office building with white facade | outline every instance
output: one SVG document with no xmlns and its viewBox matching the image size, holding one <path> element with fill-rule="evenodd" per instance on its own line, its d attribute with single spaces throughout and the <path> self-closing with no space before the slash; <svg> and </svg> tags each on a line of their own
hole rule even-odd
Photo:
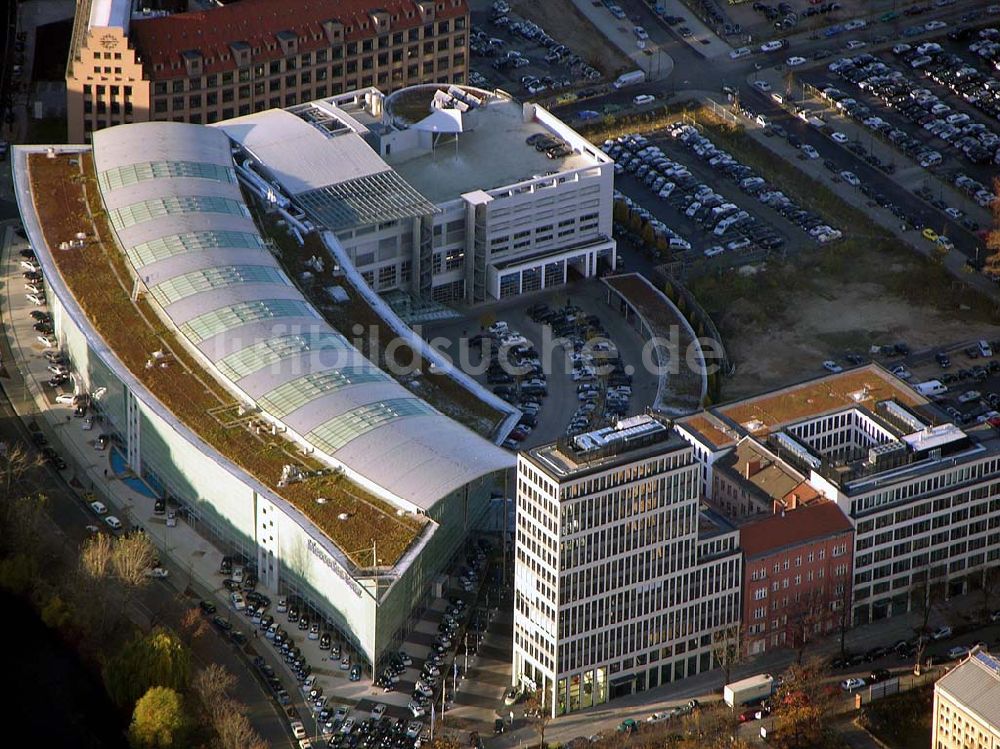
<svg viewBox="0 0 1000 749">
<path fill-rule="evenodd" d="M 941 599 L 974 591 L 986 570 L 1000 564 L 1000 441 L 990 425 L 957 426 L 931 402 L 876 364 L 776 390 L 761 396 L 717 407 L 682 420 L 677 430 L 696 448 L 706 491 L 711 492 L 715 462 L 750 434 L 803 475 L 809 490 L 838 504 L 855 528 L 853 569 L 852 622 L 862 624 L 912 610 L 916 596 L 927 595 L 923 582 L 930 576 L 932 595 Z"/>
<path fill-rule="evenodd" d="M 932 749 L 1000 749 L 1000 658 L 976 647 L 970 656 L 949 671 L 935 683 L 933 707 Z"/>
<path fill-rule="evenodd" d="M 737 530 L 702 506 L 698 464 L 691 448 L 669 425 L 650 416 L 637 416 L 600 430 L 521 452 L 518 457 L 513 683 L 529 691 L 542 690 L 553 715 L 572 713 L 711 669 L 713 633 L 739 621 L 741 565 Z"/>
<path fill-rule="evenodd" d="M 13 153 L 14 188 L 24 226 L 45 278 L 45 300 L 53 317 L 55 343 L 71 363 L 73 392 L 88 399 L 104 441 L 136 480 L 145 481 L 194 529 L 256 569 L 261 590 L 299 596 L 312 621 L 323 622 L 358 658 L 374 665 L 399 644 L 412 624 L 412 614 L 428 603 L 435 580 L 477 527 L 515 462 L 510 454 L 436 409 L 380 369 L 330 324 L 281 265 L 241 193 L 233 143 L 223 129 L 191 124 L 156 122 L 118 126 L 94 132 L 93 147 L 17 147 Z"/>
<path fill-rule="evenodd" d="M 261 188 L 307 224 L 334 233 L 348 260 L 376 292 L 400 290 L 417 297 L 445 302 L 481 302 L 564 284 L 574 277 L 590 277 L 615 266 L 615 242 L 612 236 L 613 161 L 538 104 L 518 103 L 501 93 L 468 87 L 425 85 L 407 88 L 387 95 L 373 88 L 217 123 L 240 147 L 239 164 L 262 180 Z M 533 136 L 555 138 L 566 147 L 552 158 L 526 141 Z"/>
</svg>

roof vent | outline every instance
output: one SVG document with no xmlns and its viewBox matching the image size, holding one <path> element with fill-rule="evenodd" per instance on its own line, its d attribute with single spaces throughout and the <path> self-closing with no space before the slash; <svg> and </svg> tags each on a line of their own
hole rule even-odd
<svg viewBox="0 0 1000 749">
<path fill-rule="evenodd" d="M 341 521 L 345 521 L 349 519 L 349 517 L 350 517 L 348 513 L 342 513 L 338 514 L 337 519 Z"/>
<path fill-rule="evenodd" d="M 327 498 L 323 497 L 316 497 L 315 500 L 316 503 L 321 505 L 325 504 L 329 501 Z"/>
</svg>

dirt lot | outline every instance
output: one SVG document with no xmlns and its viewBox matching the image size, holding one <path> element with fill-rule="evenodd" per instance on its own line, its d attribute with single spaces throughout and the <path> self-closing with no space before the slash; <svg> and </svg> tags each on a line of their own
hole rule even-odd
<svg viewBox="0 0 1000 749">
<path fill-rule="evenodd" d="M 845 353 L 868 355 L 869 346 L 905 342 L 915 351 L 1000 336 L 1000 310 L 947 274 L 944 269 L 888 242 L 878 243 L 844 243 L 754 271 L 743 269 L 692 282 L 691 289 L 719 326 L 737 372 L 723 383 L 723 396 L 727 401 L 823 373 L 822 362 L 831 358 L 846 366 Z"/>
<path fill-rule="evenodd" d="M 624 71 L 635 67 L 628 58 L 606 40 L 602 33 L 576 9 L 571 0 L 547 0 L 540 2 L 533 0 L 513 0 L 510 4 L 512 12 L 541 26 L 551 37 L 568 46 L 585 61 L 602 72 L 605 77 L 612 79 Z"/>
</svg>

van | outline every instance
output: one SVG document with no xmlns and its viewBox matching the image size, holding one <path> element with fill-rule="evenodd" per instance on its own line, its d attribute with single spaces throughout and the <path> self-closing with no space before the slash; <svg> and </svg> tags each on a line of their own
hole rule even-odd
<svg viewBox="0 0 1000 749">
<path fill-rule="evenodd" d="M 645 72 L 641 70 L 635 70 L 623 74 L 618 77 L 613 84 L 614 89 L 619 89 L 644 82 L 646 78 Z"/>
<path fill-rule="evenodd" d="M 979 340 L 977 345 L 981 357 L 986 358 L 992 357 L 993 353 L 990 344 L 985 340 Z"/>
<path fill-rule="evenodd" d="M 934 397 L 942 395 L 947 392 L 948 388 L 937 379 L 915 384 L 913 387 L 920 395 L 927 397 Z"/>
</svg>

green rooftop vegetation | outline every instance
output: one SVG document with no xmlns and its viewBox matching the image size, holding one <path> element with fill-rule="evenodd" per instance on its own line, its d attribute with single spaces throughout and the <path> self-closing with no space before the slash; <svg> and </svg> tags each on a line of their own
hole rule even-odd
<svg viewBox="0 0 1000 749">
<path fill-rule="evenodd" d="M 279 436 L 257 435 L 248 428 L 248 417 L 239 417 L 237 401 L 189 353 L 179 337 L 167 329 L 143 294 L 131 301 L 132 274 L 116 242 L 100 199 L 91 153 L 62 154 L 52 158 L 42 153 L 29 155 L 28 168 L 35 209 L 48 247 L 64 282 L 97 331 L 125 367 L 179 420 L 208 444 L 274 492 L 296 506 L 358 566 L 369 566 L 372 541 L 377 538 L 379 555 L 384 564 L 395 564 L 420 532 L 427 520 L 411 514 L 398 514 L 395 508 L 341 475 L 324 471 L 323 465 L 300 454 L 294 444 Z M 284 465 L 296 465 L 308 476 L 303 481 L 277 488 Z M 60 251 L 59 244 L 75 237 L 79 231 L 87 235 L 83 248 Z M 146 367 L 153 351 L 164 351 L 163 366 Z"/>
<path fill-rule="evenodd" d="M 386 364 L 386 346 L 394 341 L 393 358 L 407 369 L 415 356 L 412 348 L 399 342 L 393 330 L 356 289 L 348 283 L 345 277 L 332 274 L 328 251 L 318 234 L 307 235 L 302 247 L 272 220 L 265 219 L 258 221 L 280 249 L 279 259 L 291 278 L 298 278 L 305 269 L 313 274 L 313 281 L 304 291 L 330 324 L 361 350 L 362 354 L 382 370 L 394 376 L 394 369 Z M 419 371 L 396 378 L 402 385 L 441 412 L 490 440 L 507 415 L 485 403 L 452 377 L 432 370 L 430 361 L 421 360 Z M 349 297 L 348 302 L 333 304 L 325 294 L 325 288 L 341 285 Z M 313 256 L 324 258 L 325 264 L 323 272 L 317 274 L 313 267 L 306 268 L 304 261 Z M 364 332 L 359 338 L 355 331 L 359 324 Z"/>
</svg>

